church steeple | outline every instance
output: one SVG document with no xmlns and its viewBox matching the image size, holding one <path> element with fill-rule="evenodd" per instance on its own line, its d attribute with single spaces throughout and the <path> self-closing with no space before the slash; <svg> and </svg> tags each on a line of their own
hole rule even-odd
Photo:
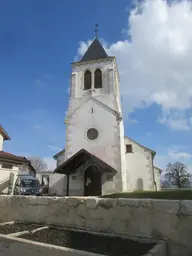
<svg viewBox="0 0 192 256">
<path fill-rule="evenodd" d="M 109 57 L 105 51 L 99 40 L 96 37 L 89 47 L 80 61 L 80 62 L 89 61 L 100 59 L 108 58 Z"/>
</svg>

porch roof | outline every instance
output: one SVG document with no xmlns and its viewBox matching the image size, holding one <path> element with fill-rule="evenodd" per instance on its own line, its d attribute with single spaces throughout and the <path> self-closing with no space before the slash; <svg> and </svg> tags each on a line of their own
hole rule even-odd
<svg viewBox="0 0 192 256">
<path fill-rule="evenodd" d="M 84 164 L 85 162 L 90 161 L 91 163 L 99 166 L 103 172 L 112 173 L 117 173 L 117 170 L 112 167 L 102 160 L 96 156 L 92 154 L 84 149 L 82 149 L 79 151 L 54 170 L 55 173 L 70 174 L 75 172 L 77 168 Z"/>
</svg>

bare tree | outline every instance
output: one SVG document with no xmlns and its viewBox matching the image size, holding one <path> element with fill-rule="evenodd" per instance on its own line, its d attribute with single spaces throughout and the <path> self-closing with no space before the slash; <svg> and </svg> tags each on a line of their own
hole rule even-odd
<svg viewBox="0 0 192 256">
<path fill-rule="evenodd" d="M 32 161 L 31 162 L 31 164 L 36 171 L 36 172 L 47 171 L 47 167 L 48 168 L 46 163 L 45 163 L 44 159 L 38 156 L 30 156 L 32 157 L 28 157 L 28 160 Z"/>
<path fill-rule="evenodd" d="M 171 187 L 171 183 L 167 180 L 166 179 L 162 181 L 161 182 L 161 188 L 170 188 Z"/>
<path fill-rule="evenodd" d="M 189 187 L 190 181 L 190 179 L 191 175 L 187 172 L 186 167 L 183 163 L 177 162 L 174 163 L 170 163 L 167 165 L 165 177 L 167 185 L 168 184 L 173 185 L 179 187 L 177 188 L 182 188 Z"/>
</svg>

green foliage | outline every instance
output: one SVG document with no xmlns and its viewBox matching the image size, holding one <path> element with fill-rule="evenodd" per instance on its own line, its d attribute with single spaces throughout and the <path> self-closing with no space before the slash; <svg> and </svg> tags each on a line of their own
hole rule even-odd
<svg viewBox="0 0 192 256">
<path fill-rule="evenodd" d="M 137 192 L 139 191 L 134 192 L 130 192 L 118 193 L 107 195 L 102 196 L 102 198 L 142 198 L 155 199 L 159 199 L 178 200 L 192 200 L 192 190 L 178 190 L 171 189 L 173 190 L 159 191 L 147 191 Z"/>
</svg>

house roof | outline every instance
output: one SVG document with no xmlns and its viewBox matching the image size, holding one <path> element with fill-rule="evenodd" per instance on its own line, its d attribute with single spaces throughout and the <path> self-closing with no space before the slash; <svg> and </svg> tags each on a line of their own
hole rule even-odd
<svg viewBox="0 0 192 256">
<path fill-rule="evenodd" d="M 54 172 L 57 173 L 70 174 L 76 171 L 76 169 L 82 165 L 87 161 L 89 161 L 93 164 L 95 164 L 103 168 L 101 169 L 103 170 L 110 173 L 115 173 L 118 171 L 116 170 L 105 162 L 96 156 L 92 154 L 84 149 L 82 149 L 79 151 L 66 161 L 55 169 Z"/>
<path fill-rule="evenodd" d="M 139 143 L 127 136 L 123 136 L 126 138 L 130 140 L 138 145 L 143 148 L 147 150 L 148 151 L 150 151 L 155 157 L 156 153 L 154 150 L 153 150 Z"/>
<path fill-rule="evenodd" d="M 160 168 L 155 166 L 153 167 L 158 170 L 160 173 L 160 174 L 164 171 Z"/>
<path fill-rule="evenodd" d="M 6 140 L 10 140 L 11 139 L 9 135 L 8 134 L 0 124 L 0 135 L 1 133 L 5 141 Z"/>
<path fill-rule="evenodd" d="M 58 156 L 65 152 L 65 149 L 63 149 L 57 153 L 52 157 L 56 160 L 57 160 Z"/>
<path fill-rule="evenodd" d="M 30 161 L 28 160 L 30 163 L 28 164 L 29 170 L 30 168 L 32 172 L 33 171 L 35 173 L 36 173 L 36 169 L 32 166 Z"/>
<path fill-rule="evenodd" d="M 15 163 L 22 164 L 26 163 L 30 164 L 30 161 L 24 157 L 20 156 L 17 156 L 7 152 L 1 151 L 0 152 L 0 161 L 17 162 Z"/>
<path fill-rule="evenodd" d="M 80 61 L 80 62 L 89 61 L 100 59 L 108 58 L 109 57 L 105 51 L 99 40 L 96 38 L 95 38 L 89 47 Z"/>
</svg>

